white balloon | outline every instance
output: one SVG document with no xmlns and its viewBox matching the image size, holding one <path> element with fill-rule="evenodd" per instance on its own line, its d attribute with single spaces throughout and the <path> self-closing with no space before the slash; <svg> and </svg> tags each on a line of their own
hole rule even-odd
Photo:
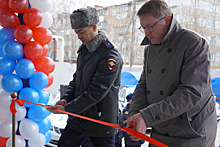
<svg viewBox="0 0 220 147">
<path fill-rule="evenodd" d="M 22 120 L 26 115 L 26 108 L 23 106 L 19 106 L 16 102 L 15 107 L 15 108 L 17 111 L 15 114 L 15 120 L 18 121 Z M 9 118 L 12 119 L 12 114 L 10 110 L 10 108 L 9 106 L 7 113 Z"/>
<path fill-rule="evenodd" d="M 25 118 L 22 120 L 21 120 L 19 128 L 19 131 L 22 137 L 28 140 L 31 139 L 35 138 L 38 134 L 39 132 L 39 128 L 37 124 L 33 121 L 29 119 Z"/>
<path fill-rule="evenodd" d="M 42 14 L 42 20 L 41 24 L 37 27 L 43 27 L 48 28 L 52 25 L 53 21 L 52 15 L 48 12 L 46 12 Z"/>
<path fill-rule="evenodd" d="M 41 13 L 44 13 L 50 10 L 51 6 L 51 4 L 50 0 L 29 0 L 31 7 L 34 8 L 38 9 Z"/>
<path fill-rule="evenodd" d="M 6 108 L 6 110 L 9 106 L 11 102 L 11 95 L 10 97 L 11 94 L 5 91 L 1 91 L 0 94 L 0 108 Z"/>
<path fill-rule="evenodd" d="M 28 140 L 28 143 L 29 147 L 37 147 L 44 146 L 45 142 L 46 142 L 46 138 L 45 137 L 42 133 L 38 133 L 38 134 L 35 138 Z"/>
<path fill-rule="evenodd" d="M 9 118 L 7 114 L 7 111 L 9 110 L 0 108 L 0 121 L 4 120 Z"/>
<path fill-rule="evenodd" d="M 12 120 L 8 118 L 9 119 L 2 120 L 0 123 L 0 136 L 4 138 L 11 137 L 12 135 Z M 15 123 L 15 131 L 16 131 L 18 127 L 18 123 L 16 121 Z"/>
<path fill-rule="evenodd" d="M 3 77 L 3 76 L 0 75 L 0 90 L 3 90 L 1 85 L 1 81 Z"/>
<path fill-rule="evenodd" d="M 25 147 L 25 142 L 24 138 L 23 138 L 19 135 L 15 135 L 15 146 L 18 147 Z M 11 137 L 7 140 L 6 145 L 6 147 L 12 147 L 12 137 Z"/>
</svg>

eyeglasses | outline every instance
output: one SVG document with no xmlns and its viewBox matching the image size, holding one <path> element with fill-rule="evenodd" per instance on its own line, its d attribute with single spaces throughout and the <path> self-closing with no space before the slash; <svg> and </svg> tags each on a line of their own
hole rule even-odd
<svg viewBox="0 0 220 147">
<path fill-rule="evenodd" d="M 151 26 L 144 27 L 140 26 L 139 29 L 142 33 L 145 33 L 146 29 L 148 32 L 153 32 L 154 31 L 153 27 L 163 19 L 166 17 L 163 17 Z"/>
</svg>

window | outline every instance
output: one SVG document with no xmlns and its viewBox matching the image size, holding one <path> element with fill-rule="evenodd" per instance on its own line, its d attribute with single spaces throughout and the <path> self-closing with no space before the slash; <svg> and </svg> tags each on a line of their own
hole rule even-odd
<svg viewBox="0 0 220 147">
<path fill-rule="evenodd" d="M 215 29 L 216 29 L 220 30 L 220 22 L 219 21 L 215 21 Z"/>
<path fill-rule="evenodd" d="M 68 41 L 65 41 L 64 44 L 65 47 L 69 46 L 68 45 Z"/>
<path fill-rule="evenodd" d="M 67 20 L 66 22 L 66 19 L 63 19 L 63 24 L 66 24 Z"/>
<path fill-rule="evenodd" d="M 218 5 L 216 5 L 216 13 L 220 14 L 220 6 Z"/>
<path fill-rule="evenodd" d="M 126 4 L 121 5 L 117 6 L 117 12 L 123 12 L 128 11 L 128 5 Z"/>
<path fill-rule="evenodd" d="M 214 61 L 215 54 L 211 53 L 211 61 Z"/>
<path fill-rule="evenodd" d="M 69 47 L 73 46 L 72 45 L 72 41 L 69 41 Z"/>
<path fill-rule="evenodd" d="M 214 10 L 214 5 L 210 3 L 202 1 L 200 1 L 199 6 L 200 9 L 203 10 L 213 12 Z"/>
</svg>

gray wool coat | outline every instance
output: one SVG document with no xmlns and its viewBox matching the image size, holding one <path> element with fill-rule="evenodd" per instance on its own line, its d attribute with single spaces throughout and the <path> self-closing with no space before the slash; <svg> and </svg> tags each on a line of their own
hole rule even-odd
<svg viewBox="0 0 220 147">
<path fill-rule="evenodd" d="M 192 31 L 185 29 L 178 23 L 176 19 L 172 16 L 170 28 L 168 32 L 159 45 L 152 45 L 146 36 L 141 45 L 146 45 L 144 57 L 145 57 L 142 75 L 133 95 L 131 105 L 129 111 L 129 117 L 139 112 L 141 113 L 148 127 L 152 127 L 152 132 L 150 136 L 171 147 L 214 147 L 215 138 L 216 136 L 217 124 L 215 106 L 215 101 L 210 84 L 210 53 L 208 44 L 204 38 Z M 149 146 L 151 147 L 154 145 L 150 144 Z"/>
</svg>

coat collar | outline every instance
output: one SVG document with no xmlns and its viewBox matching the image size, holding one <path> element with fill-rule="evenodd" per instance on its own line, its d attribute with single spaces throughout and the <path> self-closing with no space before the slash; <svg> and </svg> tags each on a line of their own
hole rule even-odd
<svg viewBox="0 0 220 147">
<path fill-rule="evenodd" d="M 108 39 L 108 38 L 105 32 L 103 31 L 99 31 L 97 36 L 94 37 L 89 43 L 85 45 L 83 44 L 80 46 L 78 51 L 76 52 L 79 53 L 84 45 L 85 47 L 86 45 L 86 47 L 90 53 L 91 53 L 97 50 L 97 49 L 101 44 L 103 39 Z"/>
<path fill-rule="evenodd" d="M 101 44 L 103 39 L 108 39 L 108 38 L 105 32 L 103 31 L 99 31 L 98 35 L 96 36 L 87 44 L 86 45 L 87 48 L 90 53 L 94 52 L 96 49 L 97 51 L 97 49 Z"/>
<path fill-rule="evenodd" d="M 171 24 L 169 29 L 168 32 L 163 39 L 162 38 L 161 44 L 165 44 L 167 42 L 171 39 L 172 39 L 172 38 L 176 33 L 177 32 L 182 28 L 178 21 L 174 18 L 173 13 L 171 16 Z M 147 37 L 146 35 L 145 37 L 141 43 L 141 45 L 147 45 L 151 44 L 151 42 Z"/>
</svg>

